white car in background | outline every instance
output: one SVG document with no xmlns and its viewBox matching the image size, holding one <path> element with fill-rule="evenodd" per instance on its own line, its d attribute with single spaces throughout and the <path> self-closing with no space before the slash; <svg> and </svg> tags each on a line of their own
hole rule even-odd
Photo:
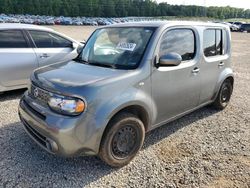
<svg viewBox="0 0 250 188">
<path fill-rule="evenodd" d="M 51 64 L 57 62 L 69 61 L 77 57 L 83 45 L 76 41 L 49 28 L 39 26 L 23 24 L 10 24 L 2 23 L 0 26 L 0 92 L 17 89 L 23 88 L 27 87 L 28 80 L 30 75 L 34 69 Z"/>
</svg>

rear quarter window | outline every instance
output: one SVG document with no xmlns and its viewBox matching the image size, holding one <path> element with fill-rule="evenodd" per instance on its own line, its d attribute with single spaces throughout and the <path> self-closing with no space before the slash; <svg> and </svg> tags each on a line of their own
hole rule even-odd
<svg viewBox="0 0 250 188">
<path fill-rule="evenodd" d="M 204 31 L 203 42 L 203 48 L 204 54 L 206 57 L 210 57 L 214 56 L 223 55 L 227 53 L 227 32 L 223 29 L 207 29 Z"/>
</svg>

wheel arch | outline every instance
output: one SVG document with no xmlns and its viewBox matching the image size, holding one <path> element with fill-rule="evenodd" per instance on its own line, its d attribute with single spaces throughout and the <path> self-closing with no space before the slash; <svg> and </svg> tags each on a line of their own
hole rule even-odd
<svg viewBox="0 0 250 188">
<path fill-rule="evenodd" d="M 114 112 L 113 113 L 109 119 L 106 126 L 105 127 L 100 141 L 100 145 L 103 140 L 105 134 L 109 127 L 111 121 L 118 115 L 122 113 L 130 113 L 136 116 L 142 121 L 146 132 L 149 130 L 150 122 L 150 117 L 149 113 L 146 109 L 146 108 L 141 105 L 137 104 L 131 104 L 127 106 L 124 106 L 118 109 Z M 100 150 L 100 147 L 99 148 Z"/>
<path fill-rule="evenodd" d="M 234 85 L 234 77 L 233 76 L 229 76 L 223 81 L 228 80 L 229 80 L 233 87 Z"/>
<path fill-rule="evenodd" d="M 234 86 L 234 82 L 235 82 L 233 73 L 231 74 L 229 74 L 222 79 L 220 79 L 220 81 L 216 89 L 216 91 L 212 99 L 213 99 L 213 101 L 216 99 L 219 93 L 221 87 L 224 82 L 224 81 L 229 80 L 232 85 L 233 86 Z"/>
<path fill-rule="evenodd" d="M 136 116 L 143 122 L 145 129 L 146 132 L 149 128 L 150 120 L 149 114 L 145 108 L 143 106 L 134 104 L 135 105 L 130 105 L 122 108 L 117 111 L 110 119 L 109 122 L 119 114 L 124 112 L 129 113 L 130 113 Z"/>
</svg>

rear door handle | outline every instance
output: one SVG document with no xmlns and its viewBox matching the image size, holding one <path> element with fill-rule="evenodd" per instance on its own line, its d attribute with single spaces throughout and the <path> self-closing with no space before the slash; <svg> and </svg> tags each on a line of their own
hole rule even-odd
<svg viewBox="0 0 250 188">
<path fill-rule="evenodd" d="M 220 62 L 218 66 L 221 67 L 222 67 L 226 64 L 224 62 Z"/>
<path fill-rule="evenodd" d="M 192 72 L 194 74 L 195 74 L 199 73 L 200 69 L 197 67 L 193 69 Z"/>
<path fill-rule="evenodd" d="M 48 58 L 49 57 L 48 54 L 44 54 L 40 55 L 40 58 Z"/>
</svg>

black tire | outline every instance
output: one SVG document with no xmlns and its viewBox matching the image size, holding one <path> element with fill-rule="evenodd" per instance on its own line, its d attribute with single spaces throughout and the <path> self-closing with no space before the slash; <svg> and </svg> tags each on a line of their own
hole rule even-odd
<svg viewBox="0 0 250 188">
<path fill-rule="evenodd" d="M 100 147 L 99 156 L 104 162 L 113 167 L 122 167 L 128 164 L 136 155 L 141 148 L 143 144 L 145 136 L 145 129 L 143 124 L 141 120 L 136 116 L 132 114 L 128 113 L 120 113 L 112 119 L 104 133 Z"/>
<path fill-rule="evenodd" d="M 216 99 L 213 104 L 213 108 L 214 107 L 219 110 L 222 110 L 226 108 L 229 103 L 229 101 L 230 101 L 233 90 L 233 86 L 231 82 L 229 81 L 231 80 L 225 80 L 221 86 L 220 90 Z"/>
</svg>

